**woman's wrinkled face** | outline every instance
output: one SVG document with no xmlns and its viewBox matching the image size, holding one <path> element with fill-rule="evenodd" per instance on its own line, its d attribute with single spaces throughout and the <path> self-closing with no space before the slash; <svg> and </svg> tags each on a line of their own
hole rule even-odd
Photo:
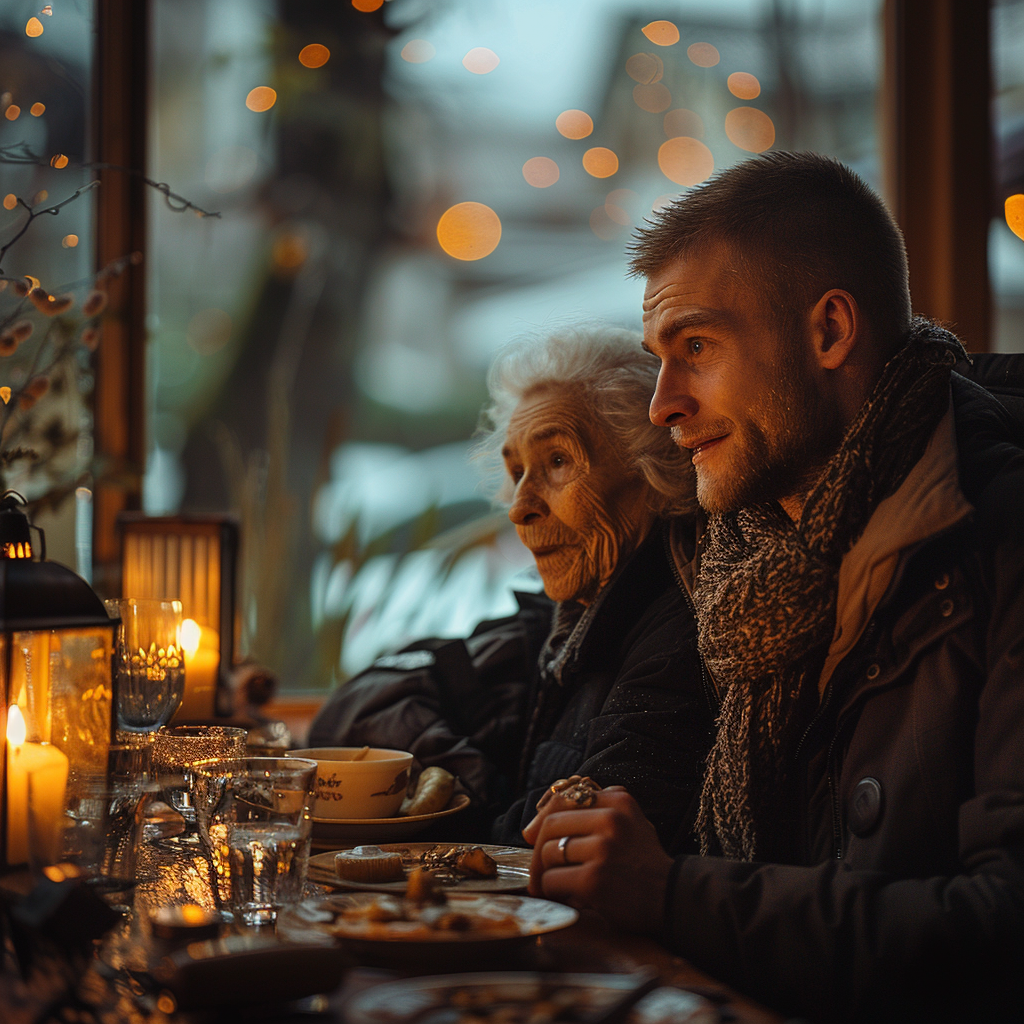
<svg viewBox="0 0 1024 1024">
<path fill-rule="evenodd" d="M 577 600 L 587 605 L 608 581 L 621 558 L 634 551 L 654 520 L 647 508 L 648 485 L 624 465 L 579 398 L 560 389 L 544 388 L 526 394 L 510 420 L 502 454 L 515 491 L 509 515 L 522 541 L 533 553 L 547 595 L 557 601 Z"/>
</svg>

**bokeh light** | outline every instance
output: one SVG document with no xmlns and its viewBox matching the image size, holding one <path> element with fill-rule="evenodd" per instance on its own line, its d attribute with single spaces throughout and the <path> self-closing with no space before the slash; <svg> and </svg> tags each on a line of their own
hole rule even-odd
<svg viewBox="0 0 1024 1024">
<path fill-rule="evenodd" d="M 704 143 L 692 137 L 681 136 L 671 138 L 661 145 L 658 154 L 659 167 L 665 176 L 677 184 L 687 187 L 698 184 L 710 176 L 714 170 L 714 160 L 711 152 Z"/>
<path fill-rule="evenodd" d="M 670 46 L 678 42 L 680 38 L 679 30 L 675 24 L 666 20 L 656 20 L 641 28 L 642 33 L 654 44 L 662 46 Z"/>
<path fill-rule="evenodd" d="M 20 116 L 21 108 L 16 104 L 11 103 L 6 109 L 4 113 L 5 118 L 10 121 L 14 121 Z"/>
<path fill-rule="evenodd" d="M 192 349 L 202 355 L 210 355 L 225 347 L 231 339 L 232 325 L 231 316 L 219 308 L 208 308 L 199 311 L 191 318 L 186 328 L 186 341 Z"/>
<path fill-rule="evenodd" d="M 470 261 L 486 257 L 498 246 L 501 236 L 501 222 L 494 210 L 479 202 L 463 202 L 449 208 L 440 218 L 437 227 L 437 238 L 443 250 L 449 255 L 459 260 Z"/>
<path fill-rule="evenodd" d="M 738 107 L 730 110 L 725 119 L 725 127 L 726 135 L 733 144 L 744 150 L 755 153 L 760 153 L 770 148 L 775 140 L 775 129 L 771 118 L 761 110 L 751 107 Z"/>
<path fill-rule="evenodd" d="M 611 241 L 623 234 L 624 226 L 611 218 L 605 205 L 601 205 L 593 210 L 590 217 L 590 226 L 593 233 L 603 241 Z"/>
<path fill-rule="evenodd" d="M 300 50 L 298 57 L 301 64 L 308 68 L 319 68 L 326 64 L 330 57 L 330 52 L 328 48 L 321 44 L 313 43 L 305 46 Z"/>
<path fill-rule="evenodd" d="M 651 85 L 636 85 L 633 90 L 633 98 L 636 105 L 647 112 L 660 113 L 668 109 L 672 102 L 672 98 L 668 88 L 661 82 Z"/>
<path fill-rule="evenodd" d="M 677 108 L 666 113 L 663 120 L 663 126 L 665 134 L 669 138 L 679 136 L 687 136 L 700 139 L 704 137 L 704 125 L 700 116 L 695 112 L 686 108 Z"/>
<path fill-rule="evenodd" d="M 265 86 L 259 86 L 252 89 L 248 94 L 245 103 L 246 107 L 252 111 L 257 112 L 264 112 L 272 108 L 276 102 L 277 94 L 273 88 Z"/>
<path fill-rule="evenodd" d="M 651 213 L 657 213 L 674 202 L 678 198 L 678 194 L 662 194 L 655 199 L 651 205 Z"/>
<path fill-rule="evenodd" d="M 67 166 L 69 161 L 67 156 L 63 154 L 56 154 L 51 158 L 50 163 L 51 167 L 58 169 L 62 169 Z"/>
<path fill-rule="evenodd" d="M 375 11 L 383 5 L 384 0 L 352 0 L 352 6 L 357 10 L 366 13 Z"/>
<path fill-rule="evenodd" d="M 587 137 L 593 132 L 594 127 L 592 118 L 582 110 L 574 109 L 568 109 L 557 116 L 555 123 L 556 128 L 560 134 L 569 139 L 577 140 Z"/>
<path fill-rule="evenodd" d="M 703 42 L 698 42 L 690 45 L 687 49 L 687 55 L 693 64 L 698 66 L 707 68 L 712 67 L 718 64 L 720 60 L 720 54 L 716 47 L 709 43 Z"/>
<path fill-rule="evenodd" d="M 17 197 L 12 193 L 8 193 L 3 200 L 3 207 L 7 210 L 13 210 L 17 205 Z"/>
<path fill-rule="evenodd" d="M 33 38 L 41 36 L 44 30 L 42 23 L 37 17 L 31 17 L 28 21 L 25 29 L 26 35 Z"/>
<path fill-rule="evenodd" d="M 757 98 L 760 94 L 761 88 L 759 81 L 754 75 L 743 72 L 734 72 L 728 76 L 727 85 L 730 92 L 739 99 L 750 100 Z"/>
<path fill-rule="evenodd" d="M 488 74 L 496 68 L 500 62 L 498 55 L 488 48 L 482 47 L 476 47 L 467 52 L 462 61 L 463 66 L 472 73 L 480 75 Z"/>
<path fill-rule="evenodd" d="M 79 243 L 79 236 L 75 234 L 66 234 L 61 241 L 62 247 L 67 248 L 75 248 Z"/>
<path fill-rule="evenodd" d="M 622 188 L 613 190 L 606 196 L 605 205 L 605 212 L 612 221 L 621 226 L 629 226 L 633 220 L 631 212 L 639 201 L 639 196 L 633 190 Z"/>
<path fill-rule="evenodd" d="M 555 161 L 546 157 L 533 157 L 525 162 L 522 169 L 523 176 L 527 183 L 536 188 L 546 188 L 557 182 L 560 174 L 559 167 Z"/>
<path fill-rule="evenodd" d="M 37 192 L 32 198 L 32 205 L 37 205 L 47 200 L 49 196 L 48 190 L 42 189 Z"/>
<path fill-rule="evenodd" d="M 212 190 L 222 194 L 230 193 L 248 184 L 254 176 L 258 167 L 258 156 L 253 150 L 242 146 L 228 146 L 215 151 L 207 161 L 204 175 L 206 183 Z"/>
<path fill-rule="evenodd" d="M 290 276 L 297 272 L 305 263 L 309 254 L 309 246 L 306 238 L 302 233 L 286 229 L 279 232 L 273 242 L 271 255 L 275 272 L 280 276 Z"/>
<path fill-rule="evenodd" d="M 436 50 L 433 44 L 426 40 L 422 39 L 412 39 L 402 48 L 400 56 L 409 63 L 424 63 L 432 59 L 436 55 Z"/>
<path fill-rule="evenodd" d="M 30 108 L 30 112 L 32 116 L 39 117 L 44 113 L 46 108 L 44 103 L 36 102 Z"/>
<path fill-rule="evenodd" d="M 625 70 L 632 79 L 640 84 L 647 85 L 660 81 L 664 73 L 664 63 L 657 55 L 645 52 L 633 54 L 625 63 Z"/>
<path fill-rule="evenodd" d="M 1007 224 L 1013 233 L 1024 240 L 1024 194 L 1016 194 L 1007 198 L 1004 205 L 1005 216 Z"/>
<path fill-rule="evenodd" d="M 603 147 L 595 147 L 587 150 L 582 159 L 583 166 L 586 172 L 594 177 L 605 178 L 615 174 L 618 169 L 619 163 L 617 155 L 610 149 Z"/>
</svg>

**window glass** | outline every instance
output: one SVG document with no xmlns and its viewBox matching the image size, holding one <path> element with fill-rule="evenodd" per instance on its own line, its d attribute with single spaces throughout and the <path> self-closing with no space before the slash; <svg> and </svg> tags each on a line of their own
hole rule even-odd
<svg viewBox="0 0 1024 1024">
<path fill-rule="evenodd" d="M 152 200 L 150 279 L 150 447 L 145 490 L 146 510 L 235 509 L 243 518 L 243 648 L 295 687 L 321 689 L 417 634 L 465 635 L 478 620 L 514 611 L 513 587 L 540 589 L 504 512 L 492 509 L 467 458 L 493 353 L 511 339 L 586 320 L 638 327 L 643 284 L 626 278 L 624 248 L 634 227 L 660 203 L 719 169 L 770 147 L 812 149 L 835 155 L 880 186 L 876 113 L 881 64 L 879 0 L 779 4 L 764 0 L 685 0 L 665 9 L 633 0 L 450 0 L 299 4 L 252 0 L 155 0 L 150 171 L 218 218 L 177 217 Z"/>
<path fill-rule="evenodd" d="M 994 97 L 993 110 L 996 162 L 995 194 L 999 204 L 991 224 L 989 240 L 989 266 L 995 308 L 994 325 L 994 350 L 1002 352 L 1024 352 L 1024 0 L 997 0 L 991 9 L 991 26 Z"/>
<path fill-rule="evenodd" d="M 0 464 L 0 489 L 14 488 L 32 503 L 31 520 L 46 531 L 47 555 L 88 575 L 90 570 L 89 482 L 92 465 L 92 352 L 99 336 L 82 334 L 97 323 L 95 300 L 84 306 L 94 283 L 93 271 L 95 171 L 90 162 L 93 3 L 79 0 L 73 4 L 0 6 L 0 278 Z M 25 296 L 24 287 L 38 285 L 42 290 Z"/>
</svg>

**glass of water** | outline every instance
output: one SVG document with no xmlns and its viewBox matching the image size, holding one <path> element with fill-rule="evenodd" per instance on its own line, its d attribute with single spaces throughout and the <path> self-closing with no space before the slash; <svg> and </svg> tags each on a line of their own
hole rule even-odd
<svg viewBox="0 0 1024 1024">
<path fill-rule="evenodd" d="M 151 734 L 167 723 L 180 705 L 184 693 L 185 667 L 181 641 L 182 604 L 175 600 L 125 598 L 106 602 L 108 614 L 121 619 L 115 646 L 115 696 L 118 728 L 126 732 Z"/>
<path fill-rule="evenodd" d="M 191 798 L 191 772 L 193 765 L 202 760 L 244 758 L 246 751 L 247 730 L 234 727 L 210 725 L 162 726 L 155 735 L 152 757 L 152 768 L 155 779 L 166 802 L 181 814 L 188 826 L 195 826 L 196 817 Z"/>
<path fill-rule="evenodd" d="M 278 907 L 301 900 L 307 873 L 312 829 L 312 814 L 317 768 L 316 762 L 298 758 L 251 757 L 200 761 L 192 766 L 192 796 L 199 834 L 210 860 L 216 897 L 219 905 L 248 925 L 269 924 L 276 919 Z"/>
</svg>

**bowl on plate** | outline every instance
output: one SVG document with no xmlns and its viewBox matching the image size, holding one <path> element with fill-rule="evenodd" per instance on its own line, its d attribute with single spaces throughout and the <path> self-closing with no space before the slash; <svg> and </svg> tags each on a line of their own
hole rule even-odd
<svg viewBox="0 0 1024 1024">
<path fill-rule="evenodd" d="M 314 812 L 315 819 L 365 819 L 388 818 L 396 814 L 408 788 L 413 758 L 411 753 L 387 748 L 322 747 L 288 751 L 288 756 L 315 760 L 318 766 Z"/>
</svg>

